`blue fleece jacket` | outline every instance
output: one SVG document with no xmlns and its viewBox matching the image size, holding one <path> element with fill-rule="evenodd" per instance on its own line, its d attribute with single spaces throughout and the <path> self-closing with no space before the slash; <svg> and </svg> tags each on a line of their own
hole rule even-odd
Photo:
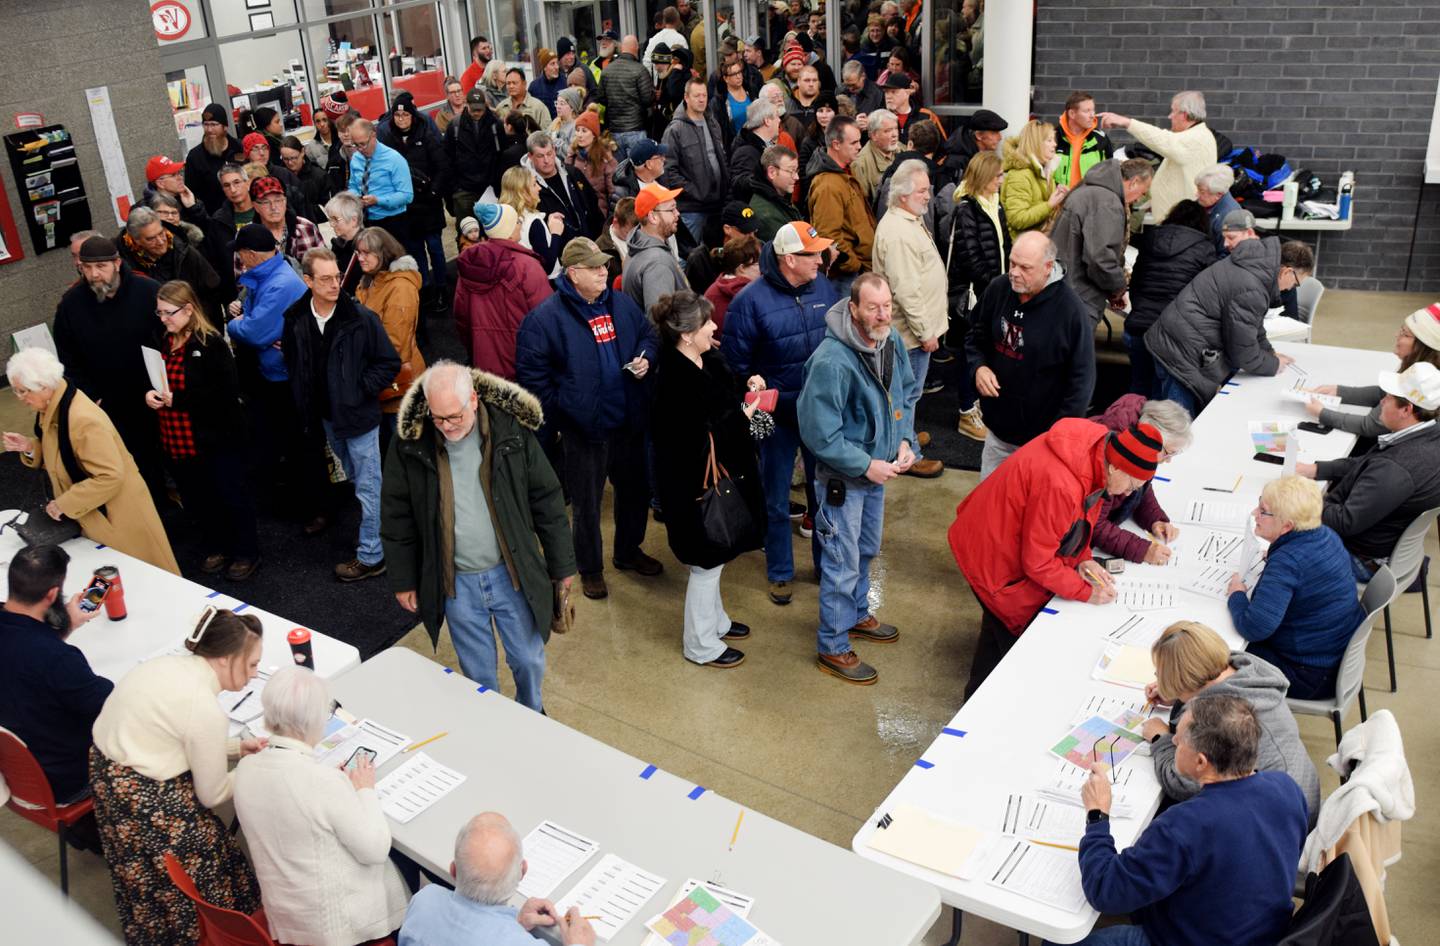
<svg viewBox="0 0 1440 946">
<path fill-rule="evenodd" d="M 802 441 L 826 467 L 848 477 L 862 479 L 872 459 L 895 461 L 902 441 L 915 442 L 910 396 L 916 393 L 917 382 L 899 332 L 892 327 L 886 340 L 872 348 L 866 345 L 850 318 L 848 300 L 837 301 L 827 313 L 827 335 L 805 365 L 805 381 L 796 407 Z"/>
<path fill-rule="evenodd" d="M 1307 828 L 1307 811 L 1304 797 L 1294 780 L 1283 772 L 1260 772 L 1244 778 L 1206 785 L 1197 796 L 1164 810 L 1126 851 L 1117 853 L 1107 821 L 1089 825 L 1078 847 L 1082 886 L 1089 903 L 1102 913 L 1132 914 L 1153 943 L 1168 946 L 1273 946 L 1288 927 L 1292 911 L 1291 892 Z"/>
<path fill-rule="evenodd" d="M 649 379 L 637 380 L 621 368 L 638 355 L 644 355 L 654 372 L 657 347 L 653 326 L 630 296 L 607 289 L 592 303 L 587 303 L 563 274 L 556 282 L 558 291 L 525 316 L 516 338 L 516 381 L 540 399 L 547 427 L 598 441 L 619 429 L 640 429 L 646 423 Z"/>
<path fill-rule="evenodd" d="M 531 81 L 528 87 L 529 94 L 543 103 L 549 111 L 552 117 L 556 114 L 556 102 L 559 93 L 567 87 L 568 79 L 563 73 L 558 75 L 552 80 L 543 75 L 543 69 L 541 74 Z"/>
<path fill-rule="evenodd" d="M 1238 591 L 1229 596 L 1228 605 L 1237 632 L 1249 642 L 1264 641 L 1279 654 L 1305 666 L 1327 668 L 1337 666 L 1364 612 L 1358 600 L 1349 555 L 1339 535 L 1324 525 L 1310 530 L 1289 532 L 1273 542 L 1269 550 L 1264 570 L 1250 597 Z"/>
<path fill-rule="evenodd" d="M 350 161 L 349 187 L 360 196 L 373 195 L 377 202 L 366 208 L 366 220 L 385 219 L 404 212 L 408 208 L 414 197 L 410 167 L 405 157 L 395 150 L 376 140 L 374 154 L 368 159 L 358 151 L 353 154 Z"/>
<path fill-rule="evenodd" d="M 247 290 L 241 317 L 230 322 L 226 330 L 231 338 L 257 351 L 262 376 L 269 381 L 287 381 L 288 373 L 279 344 L 283 329 L 285 311 L 308 291 L 300 276 L 295 273 L 284 256 L 278 253 L 274 257 L 243 273 L 237 281 Z"/>
</svg>

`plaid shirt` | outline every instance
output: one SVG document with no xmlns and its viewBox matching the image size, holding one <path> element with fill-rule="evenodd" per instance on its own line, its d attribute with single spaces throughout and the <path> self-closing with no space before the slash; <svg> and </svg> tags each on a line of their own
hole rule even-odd
<svg viewBox="0 0 1440 946">
<path fill-rule="evenodd" d="M 298 263 L 308 250 L 325 246 L 324 239 L 317 225 L 305 218 L 296 216 L 293 228 L 288 228 L 280 242 L 279 252 L 294 259 Z M 237 279 L 244 272 L 237 253 L 232 253 L 234 274 Z"/>
<path fill-rule="evenodd" d="M 161 444 L 170 459 L 184 459 L 198 456 L 190 412 L 171 407 L 163 407 L 158 411 Z M 166 376 L 172 394 L 184 391 L 186 375 L 185 363 L 188 347 L 182 346 L 178 349 L 170 349 L 165 353 Z"/>
</svg>

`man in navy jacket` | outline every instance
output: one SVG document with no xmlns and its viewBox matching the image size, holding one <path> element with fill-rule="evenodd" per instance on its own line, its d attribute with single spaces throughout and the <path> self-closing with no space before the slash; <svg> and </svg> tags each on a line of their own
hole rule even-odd
<svg viewBox="0 0 1440 946">
<path fill-rule="evenodd" d="M 654 329 L 637 304 L 628 295 L 607 288 L 607 265 L 611 258 L 586 237 L 575 237 L 559 256 L 564 272 L 557 281 L 557 292 L 526 316 L 517 334 L 516 380 L 541 401 L 548 435 L 560 434 L 564 480 L 571 503 L 575 553 L 585 596 L 599 599 L 607 596 L 599 521 L 605 480 L 613 484 L 615 533 L 612 565 L 650 577 L 661 574 L 662 564 L 641 550 L 650 509 L 644 433 L 648 398 L 645 379 L 656 359 L 657 344 Z"/>
<path fill-rule="evenodd" d="M 1082 886 L 1089 903 L 1102 913 L 1131 914 L 1137 925 L 1105 927 L 1079 942 L 1085 946 L 1206 946 L 1222 942 L 1234 946 L 1268 946 L 1280 940 L 1291 920 L 1294 877 L 1307 830 L 1307 806 L 1301 789 L 1286 772 L 1255 772 L 1261 729 L 1249 702 L 1234 694 L 1201 694 L 1188 703 L 1173 739 L 1179 772 L 1202 786 L 1199 794 L 1160 813 L 1130 848 L 1118 854 L 1109 828 L 1110 776 L 1098 762 L 1081 792 L 1089 823 L 1078 847 Z"/>
</svg>

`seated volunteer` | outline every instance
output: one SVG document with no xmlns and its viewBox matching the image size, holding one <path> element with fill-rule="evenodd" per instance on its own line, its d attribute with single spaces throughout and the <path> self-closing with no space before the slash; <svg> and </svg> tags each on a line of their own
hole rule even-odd
<svg viewBox="0 0 1440 946">
<path fill-rule="evenodd" d="M 1169 721 L 1157 718 L 1147 720 L 1141 732 L 1151 744 L 1150 752 L 1156 776 L 1168 800 L 1183 801 L 1199 793 L 1201 786 L 1178 771 L 1173 735 L 1186 703 L 1203 694 L 1229 694 L 1245 698 L 1254 712 L 1261 729 L 1256 766 L 1259 771 L 1286 772 L 1301 788 L 1306 800 L 1309 824 L 1312 828 L 1319 814 L 1320 794 L 1318 774 L 1301 739 L 1296 721 L 1285 700 L 1290 683 L 1278 668 L 1251 653 L 1230 650 L 1222 638 L 1205 624 L 1182 620 L 1167 627 L 1150 649 L 1157 680 L 1146 688 L 1146 699 L 1162 705 L 1174 705 Z"/>
<path fill-rule="evenodd" d="M 1101 605 L 1115 600 L 1114 581 L 1091 557 L 1090 542 L 1104 496 L 1125 497 L 1155 476 L 1164 442 L 1156 427 L 1142 423 L 1116 434 L 1089 420 L 1065 418 L 1018 450 L 960 504 L 948 535 L 951 551 L 981 605 L 983 618 L 965 694 L 968 699 L 998 664 L 1033 617 L 1052 595 Z"/>
<path fill-rule="evenodd" d="M 1117 556 L 1136 563 L 1165 564 L 1172 554 L 1169 544 L 1179 536 L 1179 528 L 1172 523 L 1156 497 L 1151 483 L 1147 482 L 1128 496 L 1118 499 L 1107 496 L 1103 499 L 1092 540 L 1092 548 L 1108 556 Z M 1121 397 L 1102 415 L 1094 419 L 1116 433 L 1138 423 L 1148 423 L 1160 431 L 1163 441 L 1160 462 L 1165 463 L 1189 447 L 1192 441 L 1190 417 L 1184 408 L 1174 401 L 1148 400 L 1139 395 L 1129 394 Z M 1140 535 L 1121 527 L 1131 519 L 1148 534 Z"/>
<path fill-rule="evenodd" d="M 1377 385 L 1353 386 L 1329 384 L 1309 388 L 1310 392 L 1321 395 L 1339 396 L 1342 404 L 1362 405 L 1372 408 L 1366 415 L 1326 407 L 1317 399 L 1312 398 L 1306 404 L 1306 411 L 1321 424 L 1364 437 L 1378 437 L 1388 432 L 1379 419 L 1385 393 Z M 1440 367 L 1440 302 L 1411 313 L 1402 323 L 1395 340 L 1394 353 L 1400 360 L 1399 372 L 1403 372 L 1417 362 L 1425 361 Z"/>
<path fill-rule="evenodd" d="M 1423 361 L 1401 373 L 1381 372 L 1378 384 L 1386 396 L 1382 399 L 1380 421 L 1389 432 L 1379 438 L 1374 447 L 1364 455 L 1317 463 L 1297 463 L 1296 471 L 1301 475 L 1330 481 L 1321 516 L 1322 522 L 1338 533 L 1350 553 L 1356 581 L 1366 581 L 1390 554 L 1403 531 L 1423 512 L 1440 504 L 1440 429 L 1434 424 L 1440 404 L 1440 368 Z"/>
<path fill-rule="evenodd" d="M 1319 484 L 1294 475 L 1267 483 L 1254 513 L 1256 535 L 1270 543 L 1263 572 L 1249 596 L 1241 574 L 1233 574 L 1228 589 L 1228 605 L 1237 632 L 1251 643 L 1247 652 L 1277 666 L 1290 681 L 1290 696 L 1306 700 L 1333 696 L 1339 665 L 1354 631 L 1365 614 L 1356 594 L 1351 564 L 1341 538 L 1321 521 L 1323 501 Z"/>
<path fill-rule="evenodd" d="M 1256 771 L 1262 728 L 1250 703 L 1238 695 L 1205 693 L 1187 705 L 1173 738 L 1177 771 L 1202 787 L 1195 796 L 1160 813 L 1129 848 L 1117 853 L 1109 822 L 1112 793 L 1109 776 L 1097 763 L 1080 796 L 1089 821 L 1079 846 L 1080 881 L 1090 905 L 1104 914 L 1130 914 L 1135 926 L 1113 926 L 1094 931 L 1076 946 L 1270 946 L 1279 940 L 1290 923 L 1296 867 L 1307 829 L 1305 796 L 1292 778 L 1282 772 Z"/>
</svg>

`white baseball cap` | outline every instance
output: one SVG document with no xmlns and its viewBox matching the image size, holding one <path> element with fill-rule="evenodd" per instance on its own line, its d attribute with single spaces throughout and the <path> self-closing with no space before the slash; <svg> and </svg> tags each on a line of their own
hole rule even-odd
<svg viewBox="0 0 1440 946">
<path fill-rule="evenodd" d="M 1403 372 L 1381 372 L 1377 382 L 1384 392 L 1406 400 L 1423 410 L 1435 410 L 1440 407 L 1440 369 L 1427 362 L 1418 362 Z"/>
</svg>

